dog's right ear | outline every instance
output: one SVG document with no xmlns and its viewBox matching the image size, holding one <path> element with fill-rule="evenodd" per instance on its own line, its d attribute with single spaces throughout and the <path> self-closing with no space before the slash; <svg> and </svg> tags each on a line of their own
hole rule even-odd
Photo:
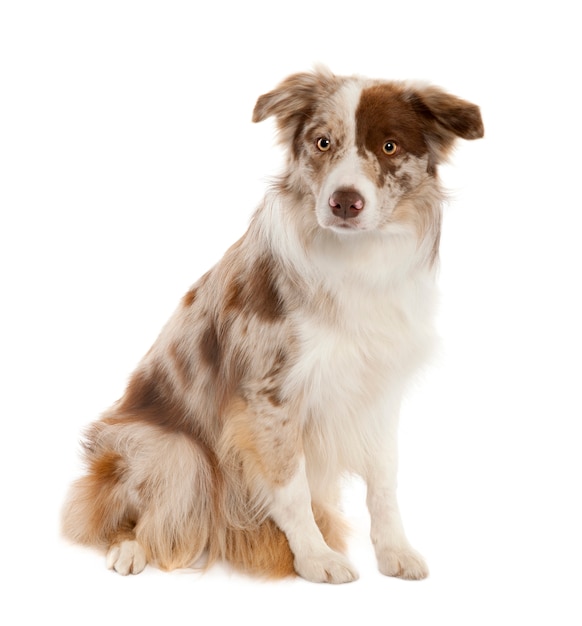
<svg viewBox="0 0 582 626">
<path fill-rule="evenodd" d="M 253 122 L 259 122 L 271 116 L 276 116 L 281 142 L 292 141 L 297 127 L 310 118 L 317 102 L 323 95 L 328 94 L 337 88 L 337 79 L 326 67 L 318 66 L 313 72 L 299 73 L 289 76 L 273 90 L 259 97 L 255 106 L 252 118 Z"/>
<path fill-rule="evenodd" d="M 309 110 L 320 96 L 335 85 L 336 78 L 326 67 L 318 66 L 313 72 L 299 73 L 289 76 L 273 90 L 259 97 L 253 112 L 253 122 L 259 122 L 273 115 L 277 116 L 279 121 L 291 118 L 303 111 Z"/>
</svg>

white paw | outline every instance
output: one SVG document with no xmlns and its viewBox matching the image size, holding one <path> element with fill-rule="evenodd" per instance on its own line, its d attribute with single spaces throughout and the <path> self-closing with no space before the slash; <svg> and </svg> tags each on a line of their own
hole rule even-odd
<svg viewBox="0 0 582 626">
<path fill-rule="evenodd" d="M 379 570 L 385 575 L 411 580 L 418 580 L 426 578 L 430 572 L 422 556 L 410 547 L 395 549 L 385 549 L 377 552 Z"/>
<path fill-rule="evenodd" d="M 354 581 L 358 578 L 358 574 L 346 557 L 336 552 L 329 550 L 322 554 L 306 556 L 300 560 L 295 558 L 295 569 L 300 576 L 312 582 L 324 582 L 337 584 Z"/>
<path fill-rule="evenodd" d="M 145 567 L 147 562 L 145 552 L 141 545 L 137 541 L 131 540 L 127 540 L 112 546 L 109 550 L 107 556 L 107 567 L 116 571 L 121 575 L 136 574 L 140 573 Z"/>
</svg>

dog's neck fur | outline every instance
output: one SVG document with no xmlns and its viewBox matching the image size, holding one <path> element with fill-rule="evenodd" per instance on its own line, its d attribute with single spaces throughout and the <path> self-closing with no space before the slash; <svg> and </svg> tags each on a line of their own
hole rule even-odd
<svg viewBox="0 0 582 626">
<path fill-rule="evenodd" d="M 441 188 L 435 180 L 430 211 L 440 216 L 434 223 L 438 225 L 420 238 L 414 228 L 396 224 L 389 232 L 363 232 L 343 234 L 321 228 L 313 217 L 314 198 L 307 194 L 292 194 L 283 188 L 274 188 L 266 197 L 254 216 L 250 230 L 259 234 L 265 248 L 287 271 L 292 270 L 299 284 L 317 287 L 323 285 L 338 291 L 348 285 L 357 290 L 383 290 L 418 275 L 423 280 L 434 277 L 438 264 L 438 245 L 440 236 Z M 304 214 L 305 219 L 299 220 L 290 218 L 292 212 Z"/>
</svg>

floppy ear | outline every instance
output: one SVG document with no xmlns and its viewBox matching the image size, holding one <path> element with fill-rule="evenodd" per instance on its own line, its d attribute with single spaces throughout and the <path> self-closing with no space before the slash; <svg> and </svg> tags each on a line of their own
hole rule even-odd
<svg viewBox="0 0 582 626">
<path fill-rule="evenodd" d="M 415 90 L 410 94 L 410 101 L 415 109 L 421 116 L 424 121 L 426 135 L 434 157 L 437 163 L 445 159 L 453 145 L 456 138 L 461 138 L 470 140 L 483 137 L 484 129 L 479 107 L 471 103 L 451 95 L 435 87 L 428 87 Z"/>
<path fill-rule="evenodd" d="M 335 84 L 336 78 L 328 69 L 322 66 L 317 66 L 313 72 L 299 73 L 289 76 L 272 91 L 260 96 L 257 101 L 253 113 L 253 122 L 259 122 L 275 114 L 279 118 L 287 118 L 295 114 L 299 111 L 303 111 L 312 107 L 315 101 L 319 97 Z"/>
<path fill-rule="evenodd" d="M 253 122 L 259 122 L 271 116 L 276 116 L 280 135 L 280 140 L 284 143 L 292 141 L 299 126 L 312 115 L 317 101 L 337 88 L 338 80 L 327 68 L 319 66 L 312 72 L 294 74 L 288 77 L 273 90 L 259 97 L 255 106 L 252 118 Z"/>
</svg>

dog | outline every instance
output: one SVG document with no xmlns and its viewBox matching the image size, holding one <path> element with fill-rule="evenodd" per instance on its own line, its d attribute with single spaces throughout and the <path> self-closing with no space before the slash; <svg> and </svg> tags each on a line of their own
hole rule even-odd
<svg viewBox="0 0 582 626">
<path fill-rule="evenodd" d="M 254 214 L 246 234 L 228 250 L 221 261 L 192 286 L 130 379 L 123 397 L 87 430 L 83 444 L 87 473 L 71 486 L 63 512 L 63 534 L 73 541 L 103 549 L 108 567 L 123 575 L 141 572 L 148 562 L 164 570 L 210 564 L 221 558 L 244 571 L 264 577 L 300 576 L 314 582 L 344 583 L 357 579 L 358 573 L 346 556 L 346 525 L 340 513 L 340 481 L 345 474 L 357 474 L 366 481 L 371 534 L 380 572 L 389 576 L 420 580 L 429 574 L 423 557 L 412 548 L 404 532 L 396 497 L 397 425 L 400 401 L 409 381 L 431 352 L 443 194 L 437 171 L 458 138 L 475 139 L 484 136 L 480 108 L 430 85 L 337 76 L 321 66 L 312 71 L 291 75 L 271 91 L 259 97 L 253 112 L 254 123 L 274 116 L 287 158 L 284 169 Z"/>
</svg>

